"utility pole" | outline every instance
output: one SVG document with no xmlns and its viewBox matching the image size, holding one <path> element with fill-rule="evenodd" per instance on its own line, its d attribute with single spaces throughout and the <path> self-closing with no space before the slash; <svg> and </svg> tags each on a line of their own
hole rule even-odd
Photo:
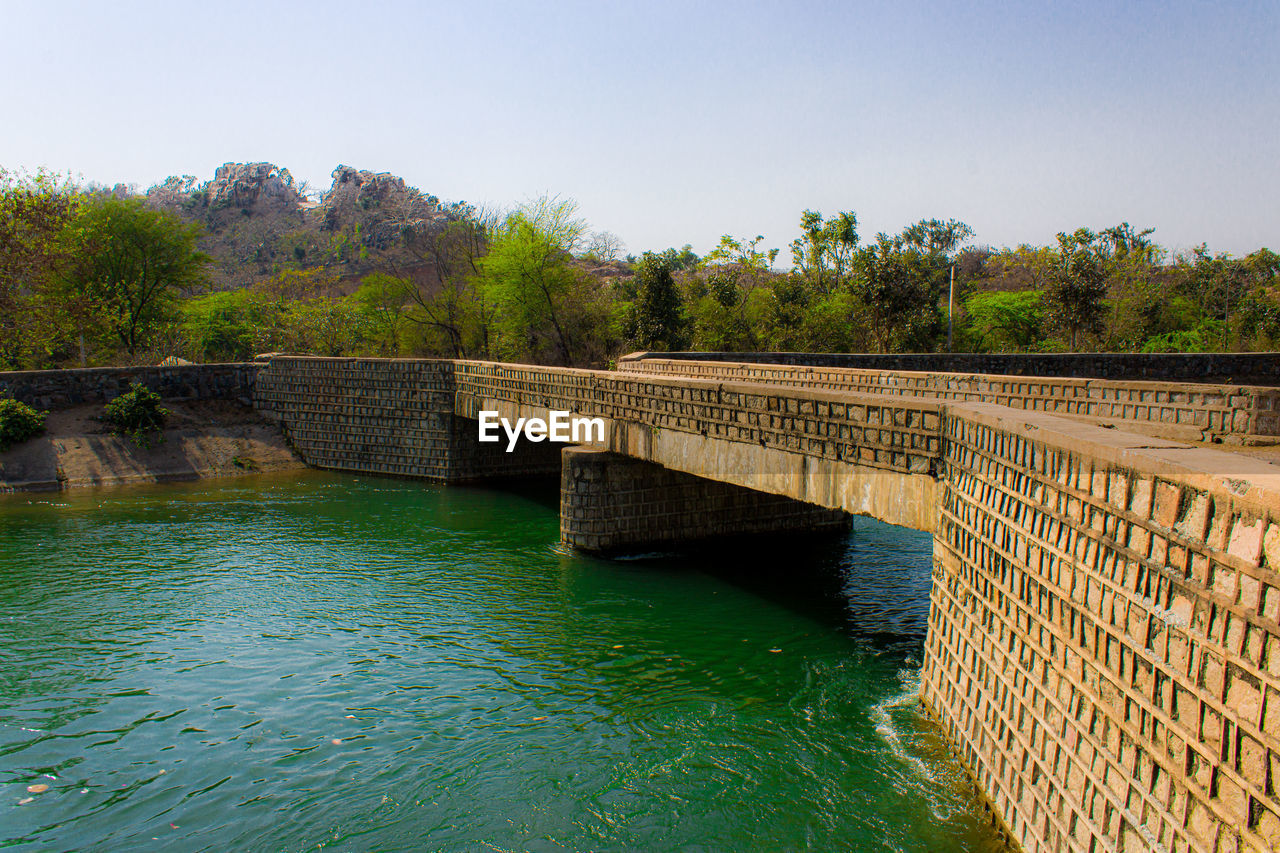
<svg viewBox="0 0 1280 853">
<path fill-rule="evenodd" d="M 953 316 L 954 294 L 954 263 L 950 268 L 950 279 L 948 309 L 948 325 L 947 352 L 953 352 Z"/>
</svg>

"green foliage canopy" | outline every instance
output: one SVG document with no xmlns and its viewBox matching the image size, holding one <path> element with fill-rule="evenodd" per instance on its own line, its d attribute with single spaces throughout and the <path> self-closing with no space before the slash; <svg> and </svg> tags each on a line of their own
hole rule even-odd
<svg viewBox="0 0 1280 853">
<path fill-rule="evenodd" d="M 203 283 L 208 257 L 195 248 L 200 227 L 180 221 L 176 216 L 148 207 L 143 199 L 124 199 L 107 196 L 95 198 L 82 205 L 64 233 L 64 239 L 78 249 L 63 273 L 63 284 L 70 299 L 83 298 L 98 306 L 109 330 L 128 354 L 135 355 L 159 325 L 170 318 L 178 291 L 191 291 Z"/>
</svg>

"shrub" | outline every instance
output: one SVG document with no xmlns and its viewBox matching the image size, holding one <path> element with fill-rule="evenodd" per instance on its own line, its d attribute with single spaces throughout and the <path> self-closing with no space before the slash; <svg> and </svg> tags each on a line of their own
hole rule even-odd
<svg viewBox="0 0 1280 853">
<path fill-rule="evenodd" d="M 170 412 L 161 406 L 161 396 L 140 383 L 132 383 L 130 390 L 108 402 L 105 406 L 103 420 L 117 432 L 129 438 L 135 443 L 144 447 L 149 445 L 152 434 L 160 432 Z"/>
<path fill-rule="evenodd" d="M 7 396 L 0 396 L 0 451 L 7 450 L 11 445 L 23 442 L 43 432 L 46 413 L 39 411 L 26 404 Z"/>
</svg>

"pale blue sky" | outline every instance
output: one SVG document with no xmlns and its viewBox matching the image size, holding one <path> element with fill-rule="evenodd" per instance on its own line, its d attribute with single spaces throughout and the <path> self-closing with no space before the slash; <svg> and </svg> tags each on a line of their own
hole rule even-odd
<svg viewBox="0 0 1280 853">
<path fill-rule="evenodd" d="M 269 160 L 324 189 L 336 164 L 396 173 L 427 193 L 504 207 L 548 191 L 574 198 L 594 228 L 615 231 L 633 252 L 690 242 L 703 253 L 724 233 L 755 236 L 786 251 L 803 208 L 857 211 L 865 239 L 924 217 L 959 218 L 974 226 L 977 243 L 1051 242 L 1056 231 L 1130 221 L 1176 249 L 1200 243 L 1241 255 L 1264 244 L 1280 251 L 1280 2 L 1234 2 L 557 3 L 375 2 L 353 3 L 2 2 L 4 120 L 0 127 L 0 166 L 69 170 L 95 182 L 151 184 L 184 172 L 206 180 L 225 161 Z"/>
</svg>

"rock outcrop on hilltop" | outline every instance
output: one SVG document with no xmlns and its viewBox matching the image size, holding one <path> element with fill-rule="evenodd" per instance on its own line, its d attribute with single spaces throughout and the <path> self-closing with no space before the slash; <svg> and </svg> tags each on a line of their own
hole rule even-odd
<svg viewBox="0 0 1280 853">
<path fill-rule="evenodd" d="M 332 173 L 332 184 L 317 209 L 322 226 L 330 231 L 338 231 L 345 227 L 360 226 L 362 244 L 368 248 L 387 249 L 398 242 L 406 229 L 422 234 L 448 219 L 437 197 L 425 194 L 405 183 L 403 179 L 386 172 L 377 173 L 340 164 Z"/>
<path fill-rule="evenodd" d="M 266 162 L 222 164 L 211 180 L 200 184 L 194 176 L 171 177 L 147 191 L 149 202 L 205 227 L 201 248 L 212 257 L 213 286 L 220 289 L 240 287 L 286 270 L 327 270 L 336 279 L 353 280 L 376 269 L 401 269 L 418 262 L 405 247 L 405 236 L 427 234 L 458 215 L 457 209 L 441 205 L 438 197 L 420 192 L 395 175 L 339 165 L 332 173 L 332 186 L 316 200 L 308 197 L 304 185 L 297 184 L 288 169 Z"/>
<path fill-rule="evenodd" d="M 288 206 L 301 207 L 304 198 L 295 187 L 293 178 L 288 169 L 279 167 L 267 162 L 251 163 L 225 163 L 216 170 L 214 178 L 204 187 L 211 207 L 225 207 L 253 208 L 261 201 L 269 201 Z"/>
</svg>

